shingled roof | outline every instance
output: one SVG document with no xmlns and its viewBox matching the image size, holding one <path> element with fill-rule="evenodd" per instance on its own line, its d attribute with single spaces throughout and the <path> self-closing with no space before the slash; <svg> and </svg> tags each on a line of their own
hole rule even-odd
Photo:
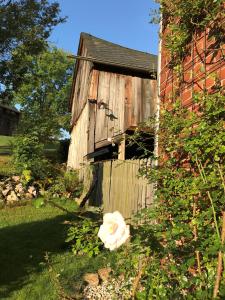
<svg viewBox="0 0 225 300">
<path fill-rule="evenodd" d="M 98 62 L 103 64 L 110 65 L 117 67 L 120 67 L 136 69 L 137 71 L 148 72 L 156 72 L 157 68 L 157 56 L 144 52 L 139 51 L 121 46 L 93 36 L 89 34 L 85 33 L 81 33 L 80 37 L 84 44 L 87 50 L 87 57 L 93 58 L 93 62 Z"/>
</svg>

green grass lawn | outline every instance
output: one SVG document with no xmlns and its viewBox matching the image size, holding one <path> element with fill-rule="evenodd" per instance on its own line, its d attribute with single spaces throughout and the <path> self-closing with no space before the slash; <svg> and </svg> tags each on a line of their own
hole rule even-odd
<svg viewBox="0 0 225 300">
<path fill-rule="evenodd" d="M 13 139 L 13 137 L 11 136 L 4 136 L 0 135 L 0 146 L 6 146 L 10 145 Z"/>
<path fill-rule="evenodd" d="M 1 155 L 6 151 L 3 149 L 1 149 L 1 146 L 10 146 L 13 139 L 13 137 L 9 136 L 2 136 L 0 135 L 0 176 L 8 176 L 13 175 L 14 171 L 15 173 L 13 166 L 11 162 L 11 156 L 9 155 Z"/>
<path fill-rule="evenodd" d="M 0 176 L 9 176 L 14 175 L 15 172 L 14 167 L 11 161 L 12 157 L 8 155 L 0 155 Z"/>
<path fill-rule="evenodd" d="M 0 210 L 0 299 L 31 300 L 58 300 L 53 273 L 57 275 L 66 292 L 71 295 L 77 296 L 82 283 L 82 277 L 85 272 L 93 272 L 106 265 L 105 256 L 101 255 L 94 259 L 86 256 L 79 257 L 72 254 L 64 242 L 66 234 L 66 226 L 63 221 L 74 219 L 74 214 L 68 214 L 56 208 L 49 206 L 37 209 L 30 204 L 23 207 L 5 208 Z M 46 252 L 49 252 L 51 266 L 53 267 L 54 272 L 50 272 L 44 257 Z M 73 210 L 71 206 L 68 209 Z"/>
<path fill-rule="evenodd" d="M 13 137 L 11 136 L 0 136 L 0 155 L 11 154 L 12 149 L 12 145 Z"/>
</svg>

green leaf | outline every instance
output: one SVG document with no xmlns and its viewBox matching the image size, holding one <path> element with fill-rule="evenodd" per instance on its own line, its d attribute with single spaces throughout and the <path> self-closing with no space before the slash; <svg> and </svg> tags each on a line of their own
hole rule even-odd
<svg viewBox="0 0 225 300">
<path fill-rule="evenodd" d="M 44 206 L 45 205 L 45 201 L 44 198 L 38 198 L 34 200 L 33 199 L 33 204 L 35 207 L 36 208 L 40 208 Z"/>
</svg>

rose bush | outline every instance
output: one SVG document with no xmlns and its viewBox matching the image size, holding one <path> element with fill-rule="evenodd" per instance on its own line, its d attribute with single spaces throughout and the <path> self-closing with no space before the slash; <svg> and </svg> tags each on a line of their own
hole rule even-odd
<svg viewBox="0 0 225 300">
<path fill-rule="evenodd" d="M 102 241 L 104 244 L 105 248 L 111 249 L 110 250 L 110 251 L 114 250 L 118 248 L 124 243 L 126 242 L 130 235 L 130 229 L 128 224 L 127 226 L 122 215 L 117 211 L 116 211 L 112 213 L 106 213 L 103 217 L 103 223 L 100 227 L 98 234 L 98 236 Z"/>
</svg>

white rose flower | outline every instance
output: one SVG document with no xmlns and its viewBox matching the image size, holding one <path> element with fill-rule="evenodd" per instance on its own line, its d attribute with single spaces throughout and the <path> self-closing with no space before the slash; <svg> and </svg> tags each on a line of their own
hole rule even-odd
<svg viewBox="0 0 225 300">
<path fill-rule="evenodd" d="M 98 234 L 98 236 L 102 241 L 104 244 L 104 246 L 112 251 L 119 247 L 124 243 L 126 242 L 130 235 L 130 229 L 128 224 L 127 226 L 122 215 L 117 211 L 116 211 L 112 213 L 106 213 L 103 217 L 103 223 L 100 227 Z"/>
</svg>

